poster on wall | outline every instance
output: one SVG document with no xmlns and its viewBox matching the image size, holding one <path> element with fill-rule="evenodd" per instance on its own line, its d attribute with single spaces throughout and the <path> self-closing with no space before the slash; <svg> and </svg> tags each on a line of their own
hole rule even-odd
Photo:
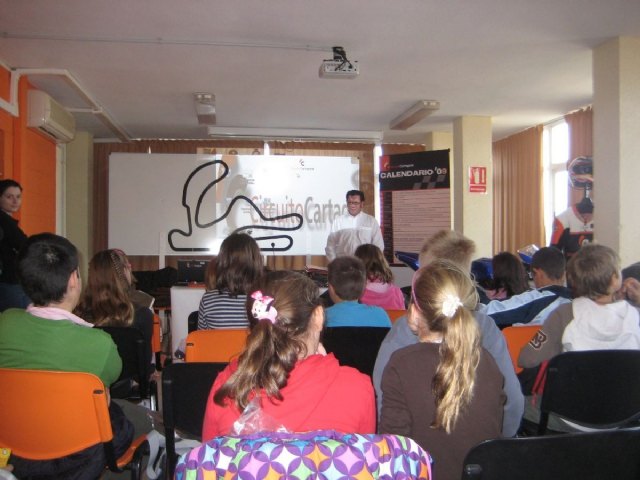
<svg viewBox="0 0 640 480">
<path fill-rule="evenodd" d="M 469 193 L 487 193 L 487 168 L 480 166 L 473 166 L 469 168 Z"/>
<path fill-rule="evenodd" d="M 394 252 L 419 253 L 424 240 L 441 229 L 451 229 L 451 214 L 449 150 L 438 150 L 385 156 L 381 157 L 381 165 L 379 177 L 380 187 L 382 228 L 385 246 L 385 256 L 390 261 L 395 262 Z"/>
<path fill-rule="evenodd" d="M 123 249 L 130 255 L 185 255 L 218 253 L 221 242 L 232 232 L 244 232 L 254 237 L 263 252 L 276 255 L 322 255 L 334 216 L 346 213 L 345 192 L 359 185 L 359 161 L 349 157 L 229 155 L 133 154 L 111 154 L 109 165 L 109 247 Z"/>
</svg>

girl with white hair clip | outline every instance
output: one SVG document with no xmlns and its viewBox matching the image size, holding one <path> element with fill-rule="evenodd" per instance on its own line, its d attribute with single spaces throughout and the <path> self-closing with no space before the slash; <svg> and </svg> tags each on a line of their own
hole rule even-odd
<svg viewBox="0 0 640 480">
<path fill-rule="evenodd" d="M 503 377 L 491 355 L 481 347 L 481 334 L 472 313 L 478 301 L 476 290 L 468 274 L 452 263 L 443 261 L 435 261 L 417 270 L 414 276 L 411 302 L 408 312 L 409 325 L 419 338 L 419 343 L 400 349 L 393 353 L 383 373 L 382 382 L 383 396 L 379 432 L 409 436 L 430 452 L 434 461 L 434 477 L 439 479 L 460 478 L 464 457 L 470 448 L 484 440 L 501 436 L 504 400 Z"/>
</svg>

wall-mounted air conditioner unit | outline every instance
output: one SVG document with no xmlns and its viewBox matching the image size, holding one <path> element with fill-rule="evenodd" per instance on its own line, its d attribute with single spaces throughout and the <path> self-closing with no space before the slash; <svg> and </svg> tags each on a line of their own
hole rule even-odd
<svg viewBox="0 0 640 480">
<path fill-rule="evenodd" d="M 75 134 L 75 117 L 45 92 L 38 90 L 29 90 L 28 95 L 28 109 L 27 126 L 35 128 L 41 132 L 52 138 L 59 143 L 65 143 L 71 141 Z"/>
</svg>

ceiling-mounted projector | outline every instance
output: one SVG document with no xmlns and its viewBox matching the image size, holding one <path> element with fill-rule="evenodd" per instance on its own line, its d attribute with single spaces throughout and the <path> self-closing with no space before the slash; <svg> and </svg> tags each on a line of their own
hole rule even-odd
<svg viewBox="0 0 640 480">
<path fill-rule="evenodd" d="M 359 73 L 358 62 L 348 60 L 344 48 L 338 46 L 332 48 L 333 52 L 333 59 L 323 60 L 319 70 L 319 74 L 320 78 L 351 79 L 357 77 Z"/>
<path fill-rule="evenodd" d="M 356 61 L 350 62 L 332 60 L 324 60 L 320 66 L 319 75 L 322 78 L 335 78 L 350 79 L 355 78 L 359 75 L 358 62 Z"/>
</svg>

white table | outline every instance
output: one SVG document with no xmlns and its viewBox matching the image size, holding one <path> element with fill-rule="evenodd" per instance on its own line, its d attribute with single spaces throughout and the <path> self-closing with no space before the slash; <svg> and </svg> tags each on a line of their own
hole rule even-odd
<svg viewBox="0 0 640 480">
<path fill-rule="evenodd" d="M 198 310 L 201 298 L 206 290 L 203 286 L 197 286 L 193 287 L 187 286 L 174 286 L 170 288 L 171 306 L 171 319 L 170 323 L 172 348 L 171 353 L 173 354 L 179 346 L 181 341 L 187 338 L 188 331 L 188 316 L 193 312 Z"/>
</svg>

